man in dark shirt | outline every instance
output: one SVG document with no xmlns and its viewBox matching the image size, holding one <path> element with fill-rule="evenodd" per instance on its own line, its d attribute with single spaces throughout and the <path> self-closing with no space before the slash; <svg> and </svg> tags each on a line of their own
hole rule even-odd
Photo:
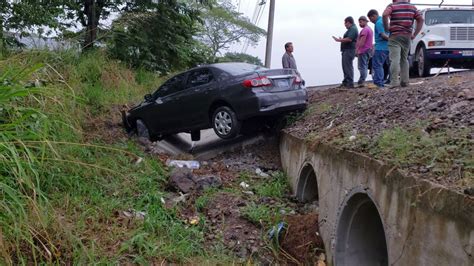
<svg viewBox="0 0 474 266">
<path fill-rule="evenodd" d="M 391 88 L 400 86 L 405 87 L 409 85 L 409 70 L 408 55 L 410 50 L 411 42 L 421 30 L 424 20 L 421 14 L 414 5 L 410 4 L 409 0 L 393 0 L 393 4 L 389 4 L 383 14 L 383 22 L 385 30 L 390 32 L 389 42 L 388 40 L 389 55 L 391 63 L 390 68 L 390 74 L 391 82 L 389 86 Z M 417 27 L 413 33 L 413 26 L 415 19 L 417 22 Z"/>
<path fill-rule="evenodd" d="M 343 87 L 353 88 L 354 86 L 353 82 L 354 78 L 354 74 L 353 61 L 355 57 L 356 51 L 356 44 L 358 36 L 358 32 L 357 28 L 354 23 L 354 19 L 352 17 L 348 17 L 344 20 L 344 24 L 347 30 L 343 37 L 344 38 L 337 38 L 333 36 L 334 41 L 341 43 L 342 63 L 343 72 L 344 74 L 344 78 L 341 85 Z"/>
</svg>

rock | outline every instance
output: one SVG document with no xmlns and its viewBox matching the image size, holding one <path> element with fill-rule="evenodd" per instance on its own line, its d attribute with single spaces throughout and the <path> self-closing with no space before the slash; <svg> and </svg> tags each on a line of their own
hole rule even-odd
<svg viewBox="0 0 474 266">
<path fill-rule="evenodd" d="M 204 190 L 208 188 L 215 187 L 221 187 L 222 185 L 222 180 L 217 176 L 212 176 L 208 175 L 210 176 L 194 176 L 194 178 L 193 179 L 196 185 L 197 190 Z"/>
<path fill-rule="evenodd" d="M 433 122 L 435 124 L 439 124 L 443 122 L 443 120 L 439 118 L 435 118 Z"/>
<path fill-rule="evenodd" d="M 463 90 L 459 93 L 458 93 L 457 97 L 460 98 L 464 98 L 468 100 L 474 100 L 474 89 L 468 89 L 468 88 Z"/>
<path fill-rule="evenodd" d="M 223 184 L 220 178 L 215 176 L 195 176 L 190 169 L 186 168 L 174 168 L 170 175 L 169 186 L 175 188 L 175 189 L 184 193 L 188 193 L 192 190 L 203 190 L 212 187 L 219 187 Z"/>
<path fill-rule="evenodd" d="M 426 106 L 426 110 L 427 109 L 431 111 L 436 111 L 438 110 L 445 105 L 446 105 L 446 103 L 442 101 L 437 101 L 439 102 L 432 103 Z"/>
<path fill-rule="evenodd" d="M 471 188 L 466 188 L 464 191 L 465 194 L 470 196 L 474 196 L 474 187 L 469 187 Z"/>
<path fill-rule="evenodd" d="M 456 103 L 450 106 L 450 110 L 453 111 L 454 111 L 463 107 L 469 106 L 470 104 L 470 102 L 468 101 L 462 101 L 457 103 Z"/>
<path fill-rule="evenodd" d="M 186 168 L 174 168 L 171 173 L 170 175 L 169 186 L 174 188 L 179 191 L 181 191 L 185 193 L 189 193 L 192 189 L 194 189 L 196 185 L 194 181 L 193 180 L 194 177 L 191 170 Z"/>
</svg>

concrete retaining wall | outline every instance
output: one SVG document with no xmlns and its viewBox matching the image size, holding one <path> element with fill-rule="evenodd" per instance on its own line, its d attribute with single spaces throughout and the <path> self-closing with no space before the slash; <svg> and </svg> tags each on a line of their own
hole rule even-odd
<svg viewBox="0 0 474 266">
<path fill-rule="evenodd" d="M 461 265 L 469 266 L 474 265 L 474 198 L 454 192 L 430 182 L 405 176 L 396 169 L 363 155 L 338 149 L 321 144 L 311 147 L 304 141 L 284 132 L 280 144 L 282 164 L 289 177 L 295 195 L 304 200 L 319 199 L 319 214 L 321 234 L 325 243 L 328 262 L 331 265 Z"/>
</svg>

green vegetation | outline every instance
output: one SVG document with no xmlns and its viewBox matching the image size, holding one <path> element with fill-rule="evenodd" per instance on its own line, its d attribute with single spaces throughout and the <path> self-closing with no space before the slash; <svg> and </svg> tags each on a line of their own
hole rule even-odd
<svg viewBox="0 0 474 266">
<path fill-rule="evenodd" d="M 140 263 L 165 260 L 177 262 L 187 262 L 196 257 L 203 261 L 212 256 L 202 249 L 203 236 L 200 228 L 189 228 L 180 220 L 175 209 L 167 209 L 161 204 L 167 172 L 160 163 L 143 153 L 140 148 L 120 135 L 113 135 L 114 130 L 123 130 L 109 125 L 119 122 L 110 120 L 117 115 L 119 105 L 138 100 L 158 85 L 161 79 L 150 73 L 130 71 L 119 62 L 108 59 L 103 52 L 97 52 L 81 55 L 70 53 L 56 54 L 45 52 L 22 53 L 0 62 L 0 236 L 0 264 L 65 263 L 81 264 L 98 263 Z M 145 213 L 144 219 L 126 217 L 123 212 L 128 210 L 141 211 Z"/>
<path fill-rule="evenodd" d="M 246 206 L 241 209 L 242 215 L 251 222 L 258 225 L 268 225 L 272 223 L 274 219 L 276 214 L 269 206 L 265 205 L 259 205 L 255 203 L 252 202 L 252 203 Z"/>
<path fill-rule="evenodd" d="M 266 197 L 281 198 L 282 198 L 288 193 L 289 189 L 289 185 L 287 181 L 288 179 L 285 173 L 281 172 L 278 172 L 278 173 L 274 175 L 270 181 L 271 182 L 264 182 L 258 185 L 255 189 L 258 196 Z"/>
<path fill-rule="evenodd" d="M 451 172 L 458 172 L 457 180 L 469 184 L 473 184 L 474 178 L 472 174 L 474 167 L 474 160 L 472 156 L 473 151 L 469 148 L 472 144 L 472 140 L 469 139 L 469 133 L 468 129 L 457 132 L 453 130 L 444 130 L 430 134 L 425 133 L 419 128 L 410 129 L 395 128 L 384 131 L 377 140 L 374 147 L 370 150 L 372 154 L 380 158 L 388 158 L 397 165 L 406 166 L 413 164 L 418 164 L 424 166 L 437 176 L 446 176 Z M 462 169 L 464 174 L 460 175 Z"/>
<path fill-rule="evenodd" d="M 382 131 L 379 135 L 371 139 L 360 135 L 358 135 L 354 141 L 348 142 L 348 135 L 334 140 L 333 143 L 342 147 L 366 152 L 375 158 L 382 159 L 404 168 L 418 165 L 428 171 L 436 177 L 445 177 L 449 176 L 454 177 L 458 185 L 465 186 L 465 185 L 472 186 L 474 183 L 474 177 L 472 174 L 474 167 L 474 159 L 472 155 L 472 141 L 470 138 L 470 133 L 468 129 L 445 129 L 434 132 L 428 133 L 423 130 L 427 124 L 420 122 L 409 128 L 396 127 Z"/>
</svg>

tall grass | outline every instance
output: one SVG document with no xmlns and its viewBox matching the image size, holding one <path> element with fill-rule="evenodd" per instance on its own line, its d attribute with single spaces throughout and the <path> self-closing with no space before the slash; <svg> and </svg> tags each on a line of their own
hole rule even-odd
<svg viewBox="0 0 474 266">
<path fill-rule="evenodd" d="M 0 62 L 0 264 L 33 264 L 140 263 L 167 260 L 178 262 L 190 262 L 191 258 L 208 256 L 201 247 L 203 240 L 200 228 L 187 228 L 174 209 L 166 209 L 160 203 L 167 174 L 162 165 L 153 158 L 147 156 L 132 142 L 122 139 L 112 139 L 110 145 L 101 138 L 95 138 L 98 132 L 88 132 L 88 124 L 112 120 L 116 106 L 136 101 L 159 84 L 160 78 L 151 73 L 140 71 L 136 73 L 109 59 L 100 51 L 84 55 L 67 52 L 60 54 L 37 51 L 13 56 Z M 123 217 L 122 212 L 129 209 L 144 211 L 147 215 L 143 221 Z M 145 158 L 142 163 L 136 164 L 137 156 Z"/>
</svg>

